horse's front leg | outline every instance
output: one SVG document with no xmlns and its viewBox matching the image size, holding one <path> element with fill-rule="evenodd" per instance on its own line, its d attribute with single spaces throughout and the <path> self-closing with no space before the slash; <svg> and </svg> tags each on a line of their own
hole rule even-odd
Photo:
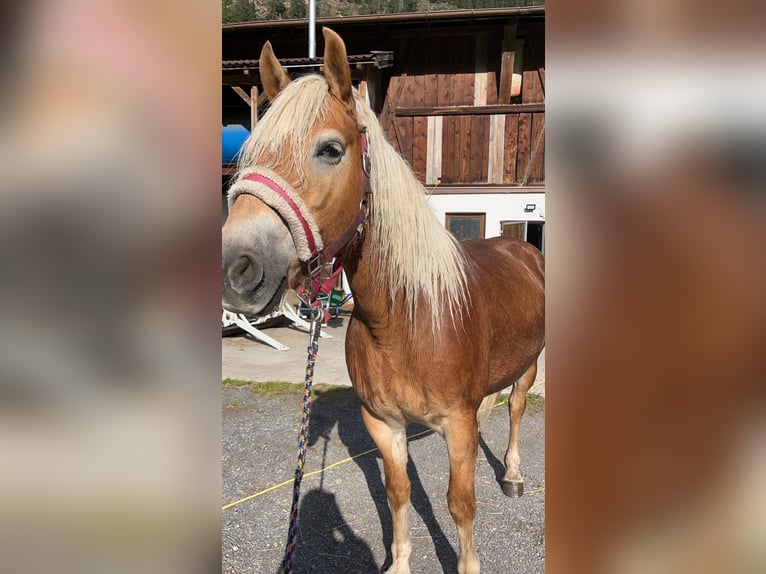
<svg viewBox="0 0 766 574">
<path fill-rule="evenodd" d="M 459 538 L 459 547 L 458 574 L 478 574 L 480 569 L 478 556 L 475 549 L 473 535 L 473 526 L 476 514 L 475 485 L 475 470 L 478 445 L 478 425 L 475 412 L 469 411 L 450 417 L 444 428 L 444 436 L 447 443 L 450 465 L 450 474 L 448 492 L 448 506 L 453 519 L 457 527 Z"/>
<path fill-rule="evenodd" d="M 406 468 L 408 455 L 407 451 L 406 426 L 393 427 L 377 418 L 362 405 L 362 418 L 367 429 L 381 453 L 384 464 L 385 484 L 390 508 L 392 513 L 393 533 L 392 554 L 394 562 L 386 574 L 410 574 L 409 559 L 412 548 L 407 516 L 411 487 Z"/>
</svg>

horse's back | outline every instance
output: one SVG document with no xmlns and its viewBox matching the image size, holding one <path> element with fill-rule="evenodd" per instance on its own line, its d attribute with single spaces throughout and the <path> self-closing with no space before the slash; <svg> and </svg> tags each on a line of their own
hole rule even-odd
<svg viewBox="0 0 766 574">
<path fill-rule="evenodd" d="M 527 242 L 511 238 L 497 237 L 485 240 L 470 240 L 462 244 L 468 260 L 471 316 L 466 319 L 477 328 L 475 335 L 485 337 L 489 355 L 489 393 L 501 389 L 515 381 L 536 359 L 544 344 L 544 260 L 540 251 Z"/>
<path fill-rule="evenodd" d="M 514 289 L 537 291 L 538 296 L 543 296 L 544 286 L 544 259 L 542 253 L 528 242 L 513 238 L 503 237 L 495 237 L 490 239 L 470 240 L 462 243 L 463 248 L 469 260 L 469 268 L 472 269 L 483 288 L 493 284 L 501 285 L 503 290 Z"/>
</svg>

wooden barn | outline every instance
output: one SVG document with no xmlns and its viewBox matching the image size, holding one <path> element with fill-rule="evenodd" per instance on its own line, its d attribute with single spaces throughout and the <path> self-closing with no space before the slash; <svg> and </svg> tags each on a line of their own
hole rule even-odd
<svg viewBox="0 0 766 574">
<path fill-rule="evenodd" d="M 522 237 L 544 250 L 545 80 L 544 6 L 532 7 L 325 18 L 317 19 L 317 58 L 309 58 L 309 37 L 307 20 L 287 20 L 223 25 L 223 134 L 238 132 L 241 138 L 268 106 L 259 86 L 258 57 L 264 41 L 270 40 L 283 65 L 295 76 L 316 71 L 321 67 L 322 41 L 321 26 L 331 27 L 345 39 L 355 83 L 378 115 L 389 139 L 406 159 L 431 194 L 429 201 L 440 220 L 460 239 L 511 235 Z M 231 154 L 224 151 L 223 180 L 232 173 Z"/>
</svg>

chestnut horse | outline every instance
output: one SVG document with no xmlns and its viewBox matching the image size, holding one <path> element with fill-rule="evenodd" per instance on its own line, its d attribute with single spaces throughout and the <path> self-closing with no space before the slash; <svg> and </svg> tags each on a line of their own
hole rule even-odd
<svg viewBox="0 0 766 574">
<path fill-rule="evenodd" d="M 388 573 L 408 573 L 412 544 L 406 519 L 411 487 L 407 474 L 406 426 L 414 421 L 434 429 L 446 439 L 450 467 L 448 506 L 459 533 L 459 573 L 479 573 L 479 560 L 472 537 L 476 508 L 474 482 L 479 432 L 477 414 L 485 399 L 514 384 L 509 403 L 511 425 L 502 488 L 508 496 L 521 495 L 524 481 L 519 471 L 518 433 L 528 390 L 536 376 L 536 360 L 544 345 L 544 287 L 542 254 L 527 243 L 505 238 L 459 242 L 441 225 L 426 202 L 425 191 L 407 164 L 386 140 L 376 117 L 352 86 L 345 46 L 338 35 L 325 28 L 324 76 L 309 75 L 292 82 L 266 42 L 259 59 L 262 85 L 272 105 L 243 147 L 238 178 L 229 192 L 230 213 L 223 230 L 223 303 L 226 308 L 250 314 L 267 314 L 278 304 L 285 290 L 302 283 L 317 265 L 312 257 L 329 243 L 343 263 L 355 301 L 346 336 L 346 362 L 353 385 L 361 400 L 363 422 L 382 454 L 387 494 L 393 521 L 392 565 Z"/>
</svg>

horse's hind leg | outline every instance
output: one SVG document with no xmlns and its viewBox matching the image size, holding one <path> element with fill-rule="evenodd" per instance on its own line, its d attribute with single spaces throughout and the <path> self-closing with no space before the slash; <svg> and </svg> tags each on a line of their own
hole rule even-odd
<svg viewBox="0 0 766 574">
<path fill-rule="evenodd" d="M 368 431 L 382 455 L 384 466 L 385 484 L 390 508 L 392 513 L 393 535 L 392 551 L 393 563 L 386 574 L 410 574 L 409 559 L 412 547 L 407 517 L 407 511 L 411 487 L 406 468 L 408 456 L 407 452 L 406 427 L 393 428 L 373 415 L 362 405 L 362 418 Z"/>
<path fill-rule="evenodd" d="M 522 496 L 524 483 L 523 478 L 519 470 L 520 460 L 518 445 L 520 423 L 526 407 L 526 398 L 527 392 L 534 382 L 537 372 L 537 362 L 535 361 L 531 366 L 518 380 L 515 384 L 509 399 L 510 430 L 509 443 L 504 460 L 507 471 L 501 481 L 501 487 L 504 494 L 510 497 L 517 497 Z"/>
<path fill-rule="evenodd" d="M 479 559 L 475 549 L 473 535 L 473 526 L 476 513 L 475 486 L 475 471 L 478 446 L 478 424 L 474 411 L 469 411 L 463 416 L 451 418 L 444 426 L 444 435 L 447 443 L 450 465 L 450 474 L 448 492 L 448 506 L 458 531 L 460 548 L 458 566 L 458 574 L 479 574 Z"/>
</svg>

